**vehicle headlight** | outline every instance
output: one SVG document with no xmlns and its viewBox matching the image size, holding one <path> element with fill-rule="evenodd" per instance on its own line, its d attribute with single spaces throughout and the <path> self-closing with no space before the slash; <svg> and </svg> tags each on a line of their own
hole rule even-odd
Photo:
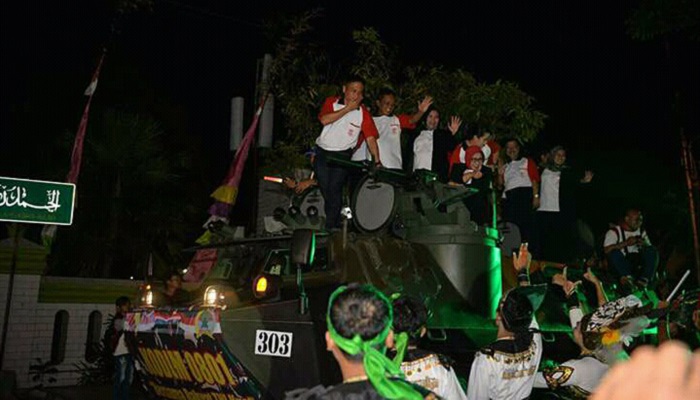
<svg viewBox="0 0 700 400">
<path fill-rule="evenodd" d="M 147 285 L 145 289 L 144 293 L 141 299 L 142 304 L 149 307 L 153 306 L 153 302 L 154 296 L 151 286 L 152 285 Z"/>
<path fill-rule="evenodd" d="M 224 296 L 222 292 L 221 292 L 215 287 L 208 287 L 204 293 L 204 306 L 217 306 L 220 300 L 224 300 Z"/>
<path fill-rule="evenodd" d="M 267 278 L 264 276 L 260 276 L 262 277 L 259 277 L 255 285 L 255 292 L 258 293 L 264 294 L 267 290 L 268 284 Z"/>
<path fill-rule="evenodd" d="M 282 284 L 282 280 L 280 276 L 276 275 L 263 273 L 263 274 L 257 276 L 253 281 L 253 287 L 252 287 L 255 298 L 261 300 L 273 300 L 279 297 Z"/>
</svg>

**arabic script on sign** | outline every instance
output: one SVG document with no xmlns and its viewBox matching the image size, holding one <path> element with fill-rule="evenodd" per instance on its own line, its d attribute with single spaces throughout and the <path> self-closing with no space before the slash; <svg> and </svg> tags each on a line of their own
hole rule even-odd
<svg viewBox="0 0 700 400">
<path fill-rule="evenodd" d="M 26 188 L 19 186 L 7 187 L 9 186 L 0 185 L 0 207 L 18 207 L 45 210 L 51 213 L 56 212 L 61 206 L 59 201 L 60 197 L 60 190 L 46 190 L 47 202 L 43 205 L 38 205 L 30 203 L 25 200 L 27 196 Z"/>
</svg>

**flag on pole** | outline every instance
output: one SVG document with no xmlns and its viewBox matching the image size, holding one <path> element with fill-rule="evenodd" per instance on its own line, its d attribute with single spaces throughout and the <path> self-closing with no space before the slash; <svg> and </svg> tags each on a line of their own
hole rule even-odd
<svg viewBox="0 0 700 400">
<path fill-rule="evenodd" d="M 230 211 L 237 199 L 238 189 L 249 150 L 254 141 L 255 135 L 259 120 L 261 114 L 268 96 L 265 95 L 256 111 L 252 122 L 244 136 L 235 155 L 226 177 L 222 183 L 211 195 L 215 201 L 208 210 L 210 217 L 204 224 L 205 229 L 208 227 L 209 223 L 220 220 L 227 222 Z M 196 242 L 201 244 L 205 244 L 209 242 L 210 232 L 207 230 Z"/>
<path fill-rule="evenodd" d="M 89 112 L 91 101 L 96 90 L 99 76 L 106 53 L 106 49 L 104 48 L 97 67 L 92 76 L 91 82 L 84 93 L 88 98 L 79 125 L 74 142 L 71 158 L 71 166 L 66 179 L 67 182 L 76 184 L 78 179 L 82 160 L 83 146 L 88 120 Z"/>
<path fill-rule="evenodd" d="M 153 258 L 152 253 L 149 253 L 149 256 L 147 268 L 147 278 L 148 278 L 152 277 L 153 273 Z"/>
<path fill-rule="evenodd" d="M 66 178 L 66 182 L 76 184 L 78 179 L 81 165 L 84 139 L 88 122 L 88 118 L 91 101 L 96 90 L 99 76 L 106 53 L 106 48 L 104 48 L 97 66 L 92 76 L 91 82 L 84 92 L 84 95 L 88 97 L 79 125 L 74 142 L 71 158 L 71 166 Z M 42 231 L 42 241 L 45 247 L 50 251 L 57 229 L 57 225 L 45 225 Z"/>
</svg>

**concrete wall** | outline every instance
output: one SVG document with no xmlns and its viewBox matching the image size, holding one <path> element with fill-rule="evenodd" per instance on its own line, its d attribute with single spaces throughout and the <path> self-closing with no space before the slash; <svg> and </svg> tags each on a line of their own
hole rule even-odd
<svg viewBox="0 0 700 400">
<path fill-rule="evenodd" d="M 31 387 L 37 384 L 31 380 L 30 366 L 38 364 L 37 358 L 43 363 L 50 361 L 55 317 L 59 311 L 64 310 L 68 313 L 68 320 L 64 360 L 55 366 L 60 371 L 52 376 L 57 379 L 55 386 L 75 385 L 80 375 L 76 366 L 80 362 L 85 360 L 85 353 L 88 336 L 89 317 L 92 312 L 99 311 L 102 315 L 100 338 L 103 334 L 108 316 L 114 313 L 114 302 L 118 296 L 125 295 L 135 299 L 140 281 L 71 278 L 42 276 L 46 266 L 47 251 L 44 247 L 21 238 L 19 245 L 4 356 L 2 370 L 16 372 L 18 387 Z M 3 327 L 14 243 L 9 240 L 1 240 L 0 245 L 0 333 Z"/>
<path fill-rule="evenodd" d="M 68 311 L 69 316 L 64 360 L 55 367 L 60 371 L 52 376 L 57 379 L 55 386 L 75 385 L 80 375 L 76 365 L 85 359 L 89 316 L 94 311 L 99 311 L 102 315 L 100 338 L 104 332 L 105 327 L 102 323 L 106 322 L 109 315 L 114 313 L 114 303 L 43 303 L 38 301 L 40 287 L 53 279 L 67 280 L 67 278 L 53 278 L 36 275 L 16 275 L 14 285 L 3 369 L 15 371 L 19 387 L 30 387 L 36 384 L 31 379 L 30 366 L 36 364 L 39 357 L 43 362 L 50 361 L 54 322 L 57 313 L 62 310 Z M 4 318 L 4 313 L 9 275 L 0 273 L 0 326 Z M 90 286 L 101 280 L 70 278 L 74 283 L 78 282 Z M 134 285 L 134 281 L 114 281 L 114 285 Z"/>
</svg>

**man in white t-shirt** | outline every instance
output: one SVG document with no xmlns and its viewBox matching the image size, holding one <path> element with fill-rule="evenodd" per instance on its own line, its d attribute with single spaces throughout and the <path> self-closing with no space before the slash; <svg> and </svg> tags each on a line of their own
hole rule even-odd
<svg viewBox="0 0 700 400">
<path fill-rule="evenodd" d="M 658 264 L 658 252 L 652 245 L 646 232 L 642 227 L 643 216 L 640 210 L 631 208 L 626 211 L 623 222 L 607 231 L 604 241 L 604 252 L 611 267 L 619 276 L 623 286 L 628 286 L 634 282 L 641 288 L 645 288 L 653 278 Z"/>
<path fill-rule="evenodd" d="M 402 169 L 403 165 L 401 142 L 402 129 L 415 129 L 417 122 L 421 119 L 432 103 L 432 96 L 427 96 L 418 103 L 418 109 L 413 115 L 403 114 L 395 115 L 394 111 L 396 104 L 396 95 L 394 91 L 386 87 L 379 92 L 376 103 L 377 109 L 377 116 L 372 117 L 377 128 L 379 136 L 377 142 L 382 159 L 382 167 L 390 169 Z M 353 152 L 352 161 L 362 161 L 370 159 L 370 154 L 365 140 L 363 143 Z"/>
<path fill-rule="evenodd" d="M 318 117 L 323 126 L 323 130 L 316 140 L 317 152 L 314 167 L 318 184 L 325 201 L 324 205 L 326 217 L 326 230 L 335 230 L 340 227 L 343 189 L 349 173 L 346 168 L 328 161 L 332 157 L 350 157 L 354 149 L 365 140 L 376 166 L 381 166 L 379 149 L 377 143 L 378 132 L 373 120 L 367 109 L 362 104 L 364 89 L 364 80 L 356 75 L 346 79 L 342 87 L 343 95 L 328 97 L 324 103 Z"/>
</svg>

